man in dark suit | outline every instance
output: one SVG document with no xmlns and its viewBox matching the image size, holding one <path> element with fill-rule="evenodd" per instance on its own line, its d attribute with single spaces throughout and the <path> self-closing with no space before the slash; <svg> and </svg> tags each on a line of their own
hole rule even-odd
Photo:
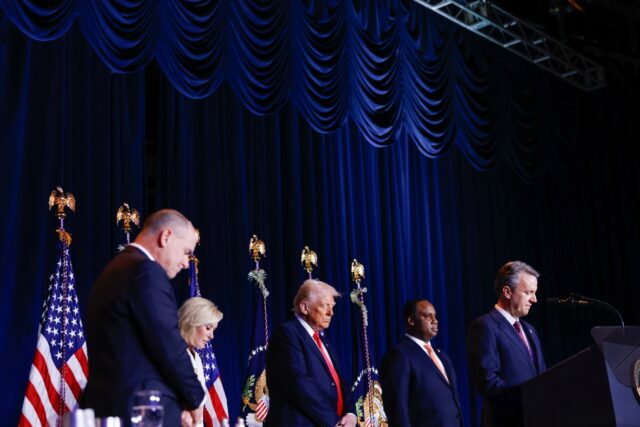
<svg viewBox="0 0 640 427">
<path fill-rule="evenodd" d="M 94 408 L 97 417 L 116 416 L 129 420 L 132 393 L 143 389 L 160 391 L 164 414 L 164 425 L 173 427 L 181 425 L 181 408 L 191 411 L 183 418 L 183 425 L 201 421 L 204 392 L 187 353 L 187 345 L 180 335 L 178 328 L 176 300 L 170 281 L 180 270 L 186 268 L 197 241 L 197 234 L 191 223 L 179 211 L 161 210 L 149 216 L 135 241 L 111 261 L 98 278 L 90 294 L 87 309 L 86 333 L 90 373 L 82 404 L 85 408 Z"/>
<path fill-rule="evenodd" d="M 405 304 L 403 311 L 406 329 L 406 336 L 384 356 L 380 372 L 384 406 L 390 427 L 461 427 L 463 423 L 460 405 L 457 394 L 455 373 L 451 362 L 445 353 L 432 347 L 431 340 L 438 334 L 438 323 L 434 306 L 427 300 L 411 300 Z"/>
<path fill-rule="evenodd" d="M 295 318 L 279 325 L 270 339 L 266 356 L 267 383 L 270 397 L 270 406 L 264 427 L 301 427 L 312 426 L 325 427 L 344 426 L 353 427 L 357 424 L 355 415 L 348 412 L 351 407 L 347 402 L 347 383 L 339 374 L 338 361 L 333 349 L 324 337 L 323 331 L 329 327 L 333 314 L 335 298 L 341 295 L 331 286 L 318 280 L 307 280 L 300 287 L 294 299 Z"/>
<path fill-rule="evenodd" d="M 546 369 L 539 339 L 533 327 L 520 319 L 528 314 L 531 306 L 537 302 L 536 296 L 539 273 L 526 263 L 519 261 L 511 261 L 500 267 L 495 280 L 495 289 L 498 300 L 493 310 L 470 323 L 467 337 L 468 359 L 471 375 L 483 399 L 482 425 L 486 427 L 515 427 L 523 425 L 522 400 L 520 384 L 541 373 Z"/>
</svg>

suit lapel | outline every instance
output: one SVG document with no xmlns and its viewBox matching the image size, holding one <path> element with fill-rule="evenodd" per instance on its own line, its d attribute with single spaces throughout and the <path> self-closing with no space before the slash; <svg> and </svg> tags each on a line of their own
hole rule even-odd
<svg viewBox="0 0 640 427">
<path fill-rule="evenodd" d="M 497 323 L 499 328 L 510 340 L 515 348 L 519 351 L 522 356 L 529 364 L 534 370 L 536 369 L 532 362 L 530 355 L 525 345 L 515 329 L 507 320 L 504 316 L 495 309 L 491 313 L 493 318 Z"/>
<path fill-rule="evenodd" d="M 531 325 L 526 322 L 521 321 L 523 328 L 531 346 L 535 357 L 535 369 L 538 374 L 543 371 L 542 363 L 542 354 L 540 346 L 540 342 Z"/>
<path fill-rule="evenodd" d="M 310 354 L 313 354 L 324 368 L 327 374 L 331 377 L 331 374 L 326 362 L 319 348 L 314 340 L 300 323 L 300 321 L 296 318 L 294 320 L 296 325 L 296 329 L 307 349 Z M 334 369 L 336 368 L 335 361 L 335 357 L 324 342 L 324 339 L 322 344 L 325 344 L 325 347 L 329 353 L 329 356 L 334 364 Z"/>
<path fill-rule="evenodd" d="M 435 349 L 436 352 L 445 370 L 446 374 L 448 378 L 447 382 L 441 374 L 440 376 L 444 382 L 448 385 L 455 391 L 455 385 L 454 383 L 455 375 L 453 375 L 453 367 L 449 363 L 447 359 L 443 354 L 440 349 Z M 434 366 L 438 372 L 440 371 L 436 368 L 434 363 Z"/>
<path fill-rule="evenodd" d="M 426 351 L 421 348 L 418 344 L 409 338 L 405 336 L 405 338 L 410 346 L 413 350 L 416 357 L 423 363 L 427 366 L 446 384 L 450 385 L 445 379 L 440 371 Z M 446 373 L 451 379 L 450 371 L 445 364 L 441 357 L 440 359 L 443 364 Z M 438 357 L 440 357 L 439 352 L 441 351 L 434 349 L 438 354 Z"/>
</svg>

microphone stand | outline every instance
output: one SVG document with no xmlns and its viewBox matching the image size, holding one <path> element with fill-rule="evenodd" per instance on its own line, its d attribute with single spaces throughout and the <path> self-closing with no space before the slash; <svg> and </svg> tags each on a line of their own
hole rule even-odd
<svg viewBox="0 0 640 427">
<path fill-rule="evenodd" d="M 624 320 L 618 310 L 610 304 L 604 301 L 597 299 L 588 297 L 573 293 L 570 293 L 570 299 L 578 303 L 581 301 L 592 304 L 593 305 L 598 306 L 614 314 L 618 319 L 621 325 L 624 329 L 625 325 Z"/>
</svg>

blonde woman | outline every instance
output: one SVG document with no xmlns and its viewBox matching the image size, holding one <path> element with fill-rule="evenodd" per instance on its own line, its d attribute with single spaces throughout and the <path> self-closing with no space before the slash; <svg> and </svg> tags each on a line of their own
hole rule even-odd
<svg viewBox="0 0 640 427">
<path fill-rule="evenodd" d="M 214 303 L 204 298 L 198 297 L 194 297 L 185 301 L 178 311 L 178 316 L 180 333 L 188 345 L 188 353 L 191 359 L 194 370 L 205 392 L 207 392 L 202 361 L 195 349 L 202 349 L 214 337 L 214 332 L 223 316 L 223 314 Z M 193 419 L 188 411 L 182 411 L 182 426 L 202 426 L 203 404 L 198 410 L 197 415 L 197 419 Z"/>
</svg>

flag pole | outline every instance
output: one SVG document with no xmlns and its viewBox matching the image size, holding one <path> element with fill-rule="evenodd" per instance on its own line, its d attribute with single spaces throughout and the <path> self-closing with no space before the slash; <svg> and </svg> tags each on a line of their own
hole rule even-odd
<svg viewBox="0 0 640 427">
<path fill-rule="evenodd" d="M 242 391 L 240 416 L 237 425 L 243 425 L 256 426 L 261 426 L 266 418 L 269 410 L 269 394 L 267 386 L 266 359 L 266 352 L 269 340 L 269 333 L 267 303 L 269 292 L 265 284 L 267 273 L 260 266 L 261 257 L 266 257 L 266 244 L 254 234 L 250 239 L 249 246 L 250 256 L 256 267 L 248 273 L 248 281 L 256 283 L 259 291 L 258 300 L 261 296 L 262 301 L 256 301 L 254 323 L 250 351 L 248 358 L 246 380 Z M 261 328 L 264 328 L 264 336 L 261 336 Z M 262 307 L 262 316 L 258 313 Z M 259 325 L 261 321 L 265 325 Z"/>
<path fill-rule="evenodd" d="M 260 269 L 260 262 L 261 256 L 266 257 L 266 244 L 254 234 L 249 241 L 251 257 L 255 263 L 255 280 L 258 285 L 263 296 L 264 319 L 265 335 L 265 348 L 268 344 L 268 339 L 269 335 L 268 328 L 268 318 L 266 300 L 269 294 L 264 282 L 266 278 L 266 271 Z M 258 277 L 262 275 L 260 274 L 261 270 L 263 274 L 263 277 Z M 252 278 L 250 273 L 250 279 Z"/>
<path fill-rule="evenodd" d="M 201 293 L 198 276 L 199 274 L 199 266 L 200 262 L 198 258 L 193 253 L 189 258 L 189 270 L 188 285 L 190 289 L 190 297 L 201 297 Z M 196 247 L 200 245 L 201 237 L 200 231 L 196 228 L 195 230 L 196 234 Z"/>
<path fill-rule="evenodd" d="M 365 304 L 363 295 L 367 292 L 367 288 L 361 286 L 361 282 L 365 277 L 365 267 L 354 258 L 351 264 L 351 275 L 352 281 L 356 284 L 356 288 L 350 293 L 350 300 L 359 307 L 362 315 L 362 332 L 363 336 L 368 389 L 367 394 L 372 397 L 368 400 L 369 406 L 369 419 L 370 425 L 375 426 L 374 407 L 374 401 L 373 397 L 375 392 L 373 382 L 371 371 L 372 371 L 370 358 L 368 338 L 367 328 L 368 324 L 368 312 Z"/>
<path fill-rule="evenodd" d="M 63 326 L 61 336 L 61 350 L 62 360 L 66 361 L 67 336 L 65 326 L 69 323 L 68 316 L 68 258 L 69 246 L 72 240 L 71 236 L 64 228 L 64 219 L 66 216 L 65 208 L 69 208 L 73 212 L 75 212 L 75 197 L 70 193 L 64 193 L 64 190 L 59 186 L 51 192 L 49 199 L 49 210 L 56 206 L 55 216 L 59 219 L 60 223 L 57 233 L 61 242 L 61 254 L 62 266 L 61 291 L 62 305 L 61 309 Z M 65 411 L 66 375 L 66 363 L 63 363 L 60 369 L 59 396 L 60 396 L 57 421 L 56 426 L 62 427 L 62 416 Z"/>
</svg>

